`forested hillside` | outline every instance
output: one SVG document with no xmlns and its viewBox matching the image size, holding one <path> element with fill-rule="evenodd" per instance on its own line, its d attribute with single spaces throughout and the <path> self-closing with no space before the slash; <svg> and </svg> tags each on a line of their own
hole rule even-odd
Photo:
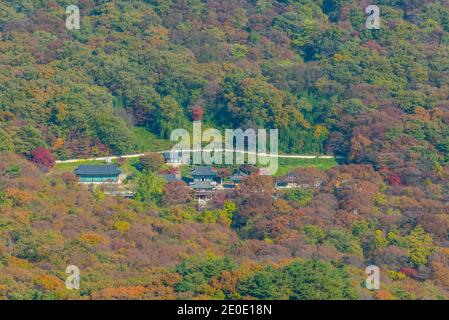
<svg viewBox="0 0 449 320">
<path fill-rule="evenodd" d="M 449 298 L 449 5 L 448 1 L 376 0 L 381 12 L 380 30 L 367 30 L 365 9 L 371 1 L 313 0 L 78 0 L 4 0 L 0 2 L 0 297 L 8 299 L 107 298 L 161 298 L 362 299 L 366 298 L 391 299 Z M 344 158 L 343 165 L 326 170 L 296 169 L 290 174 L 299 184 L 322 182 L 318 188 L 287 192 L 275 191 L 273 177 L 252 176 L 227 197 L 217 197 L 206 210 L 198 210 L 186 185 L 170 183 L 163 185 L 151 170 L 139 172 L 140 198 L 126 199 L 108 197 L 100 190 L 90 192 L 69 173 L 48 172 L 41 165 L 51 157 L 62 159 L 147 151 L 148 139 L 167 139 L 174 128 L 190 128 L 194 112 L 204 113 L 204 125 L 219 128 L 278 128 L 282 153 L 331 154 Z M 378 264 L 382 275 L 381 291 L 364 290 L 365 266 Z M 82 274 L 80 291 L 70 291 L 65 288 L 65 267 L 70 264 L 79 265 Z M 78 4 L 81 16 L 80 30 L 66 30 L 66 5 Z"/>
</svg>

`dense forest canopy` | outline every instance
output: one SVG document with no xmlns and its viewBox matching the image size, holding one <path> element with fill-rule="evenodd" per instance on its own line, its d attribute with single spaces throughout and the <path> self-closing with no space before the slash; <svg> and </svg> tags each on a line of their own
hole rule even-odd
<svg viewBox="0 0 449 320">
<path fill-rule="evenodd" d="M 173 128 L 188 127 L 191 107 L 200 106 L 205 109 L 205 120 L 215 126 L 280 128 L 282 151 L 309 153 L 329 152 L 344 155 L 356 161 L 376 161 L 379 153 L 398 155 L 417 153 L 428 161 L 447 163 L 448 140 L 447 109 L 449 57 L 448 9 L 445 1 L 380 1 L 382 25 L 380 30 L 367 30 L 365 24 L 364 1 L 105 1 L 80 1 L 81 28 L 68 31 L 65 26 L 65 8 L 70 1 L 5 1 L 1 4 L 0 29 L 2 34 L 1 51 L 1 136 L 5 142 L 1 148 L 26 155 L 37 146 L 50 147 L 60 157 L 99 153 L 122 153 L 137 151 L 131 126 L 143 126 L 160 137 L 167 138 Z"/>
<path fill-rule="evenodd" d="M 380 29 L 367 30 L 365 9 L 372 1 L 338 0 L 78 0 L 2 0 L 0 10 L 0 297 L 10 299 L 77 298 L 183 298 L 344 299 L 368 298 L 389 299 L 449 298 L 449 3 L 444 0 L 378 0 L 381 22 Z M 274 177 L 251 176 L 240 189 L 225 197 L 217 197 L 206 211 L 197 210 L 185 185 L 160 182 L 154 167 L 137 173 L 138 197 L 132 200 L 108 197 L 102 191 L 88 192 L 71 174 L 46 172 L 28 160 L 41 165 L 58 159 L 144 152 L 141 130 L 156 138 L 167 139 L 174 128 L 189 128 L 196 113 L 202 113 L 205 127 L 228 128 L 278 128 L 281 153 L 330 154 L 343 157 L 345 164 L 325 171 L 307 168 L 291 171 L 291 177 L 303 185 L 321 181 L 319 188 L 280 193 L 273 189 Z M 379 264 L 385 282 L 381 291 L 371 292 L 361 287 L 367 264 Z M 81 291 L 66 291 L 64 284 L 66 265 L 77 264 L 85 275 Z M 80 9 L 80 29 L 67 30 L 65 8 L 75 3 Z"/>
</svg>

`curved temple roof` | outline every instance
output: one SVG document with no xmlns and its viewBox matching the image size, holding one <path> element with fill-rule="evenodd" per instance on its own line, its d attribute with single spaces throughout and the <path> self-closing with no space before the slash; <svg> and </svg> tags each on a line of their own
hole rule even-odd
<svg viewBox="0 0 449 320">
<path fill-rule="evenodd" d="M 196 166 L 194 170 L 189 173 L 193 176 L 209 176 L 214 177 L 217 175 L 212 169 L 210 166 Z"/>
<path fill-rule="evenodd" d="M 77 169 L 74 170 L 74 173 L 79 176 L 81 175 L 96 176 L 117 176 L 121 174 L 121 170 L 119 169 L 117 165 L 113 164 L 114 165 L 79 165 Z"/>
</svg>

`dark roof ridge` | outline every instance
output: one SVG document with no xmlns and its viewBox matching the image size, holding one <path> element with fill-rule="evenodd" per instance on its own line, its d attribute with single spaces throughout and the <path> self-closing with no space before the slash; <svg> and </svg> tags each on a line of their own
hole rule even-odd
<svg viewBox="0 0 449 320">
<path fill-rule="evenodd" d="M 121 171 L 116 164 L 105 164 L 103 165 L 78 165 L 78 167 L 73 171 L 77 175 L 100 175 L 98 176 L 107 175 L 120 175 Z"/>
<path fill-rule="evenodd" d="M 195 169 L 190 172 L 191 175 L 199 175 L 212 176 L 216 176 L 216 173 L 213 171 L 211 166 L 195 166 Z"/>
</svg>

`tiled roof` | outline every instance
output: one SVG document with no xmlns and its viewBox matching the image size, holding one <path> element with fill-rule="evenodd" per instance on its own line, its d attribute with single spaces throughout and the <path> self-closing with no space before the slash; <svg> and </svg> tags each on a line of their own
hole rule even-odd
<svg viewBox="0 0 449 320">
<path fill-rule="evenodd" d="M 206 181 L 200 181 L 190 185 L 191 188 L 196 189 L 213 189 L 214 187 L 210 182 Z"/>
<path fill-rule="evenodd" d="M 79 176 L 81 175 L 96 176 L 117 176 L 121 174 L 121 170 L 119 169 L 117 165 L 113 164 L 111 165 L 79 165 L 77 169 L 74 170 L 74 173 Z"/>
<path fill-rule="evenodd" d="M 215 177 L 216 175 L 216 174 L 212 169 L 210 166 L 197 166 L 191 173 L 192 176 L 210 176 Z"/>
</svg>

